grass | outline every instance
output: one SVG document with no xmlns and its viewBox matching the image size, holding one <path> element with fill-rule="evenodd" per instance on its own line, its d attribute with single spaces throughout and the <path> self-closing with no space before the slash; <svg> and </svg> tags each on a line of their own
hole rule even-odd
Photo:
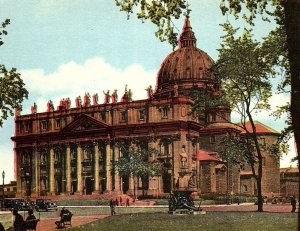
<svg viewBox="0 0 300 231">
<path fill-rule="evenodd" d="M 117 207 L 115 212 L 119 215 L 99 220 L 82 226 L 70 229 L 74 231 L 81 230 L 113 230 L 131 231 L 134 230 L 144 231 L 151 230 L 176 231 L 187 230 L 191 231 L 195 230 L 199 231 L 203 230 L 208 231 L 276 231 L 283 231 L 296 230 L 297 218 L 297 213 L 275 213 L 241 212 L 208 212 L 204 215 L 171 215 L 167 214 L 168 208 L 154 208 L 148 207 L 144 208 L 122 207 Z M 102 214 L 110 214 L 110 207 L 83 207 L 81 208 L 69 208 L 72 213 L 76 216 Z M 12 214 L 0 214 L 0 220 L 7 229 L 12 223 Z M 43 212 L 39 213 L 35 212 L 35 216 L 42 218 L 59 217 L 59 211 L 57 212 Z M 21 211 L 20 214 L 25 215 Z"/>
<path fill-rule="evenodd" d="M 176 231 L 187 230 L 191 231 L 195 230 L 216 231 L 275 231 L 283 231 L 296 230 L 297 216 L 296 214 L 279 213 L 263 213 L 245 212 L 241 213 L 235 212 L 213 212 L 203 215 L 170 215 L 165 213 L 131 214 L 124 214 L 103 219 L 78 227 L 69 229 L 73 231 L 83 230 L 87 231 L 91 230 L 120 230 L 120 226 L 122 231 L 130 231 L 134 230 L 145 231 L 149 230 Z"/>
</svg>

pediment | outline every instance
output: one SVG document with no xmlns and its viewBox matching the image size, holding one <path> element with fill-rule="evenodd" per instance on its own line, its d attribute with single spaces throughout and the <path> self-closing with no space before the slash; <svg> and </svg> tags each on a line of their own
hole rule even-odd
<svg viewBox="0 0 300 231">
<path fill-rule="evenodd" d="M 68 125 L 60 131 L 63 132 L 75 132 L 86 131 L 104 129 L 110 126 L 96 119 L 95 118 L 85 114 L 81 114 L 81 115 Z"/>
</svg>

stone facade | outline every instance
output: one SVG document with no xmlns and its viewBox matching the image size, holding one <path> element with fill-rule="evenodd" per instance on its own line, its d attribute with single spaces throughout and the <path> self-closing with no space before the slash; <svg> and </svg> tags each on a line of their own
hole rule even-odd
<svg viewBox="0 0 300 231">
<path fill-rule="evenodd" d="M 243 179 L 239 167 L 233 166 L 218 158 L 215 147 L 217 140 L 226 135 L 237 135 L 241 132 L 230 123 L 230 110 L 225 106 L 219 106 L 199 114 L 190 112 L 194 103 L 190 96 L 190 92 L 194 89 L 204 89 L 210 92 L 211 97 L 220 95 L 219 83 L 211 69 L 213 60 L 204 52 L 196 47 L 196 40 L 187 15 L 180 39 L 179 48 L 168 56 L 162 64 L 157 79 L 157 85 L 154 92 L 151 86 L 147 89 L 148 99 L 132 101 L 131 91 L 126 89 L 120 101 L 115 90 L 111 96 L 108 91 L 104 93 L 104 102 L 99 104 L 97 93 L 91 97 L 88 93 L 83 97 L 83 103 L 80 96 L 76 98 L 74 107 L 72 107 L 70 99 L 62 99 L 56 110 L 51 100 L 47 103 L 47 112 L 38 113 L 36 105 L 32 107 L 31 114 L 22 115 L 17 111 L 15 121 L 15 135 L 11 138 L 15 143 L 15 168 L 17 179 L 17 196 L 28 196 L 113 193 L 123 193 L 132 194 L 136 185 L 139 194 L 142 190 L 149 195 L 166 195 L 175 189 L 185 189 L 192 188 L 200 193 L 241 193 L 241 186 Z M 164 167 L 162 174 L 156 177 L 150 177 L 145 180 L 140 179 L 135 183 L 132 176 L 121 176 L 113 167 L 112 163 L 122 157 L 122 147 L 132 147 L 144 148 L 150 147 L 158 150 L 157 154 L 153 154 L 149 159 L 160 161 Z M 278 166 L 273 159 L 267 157 L 265 166 L 264 191 L 279 192 L 279 179 L 276 175 Z M 269 142 L 269 137 L 264 138 Z"/>
<path fill-rule="evenodd" d="M 290 167 L 288 168 L 281 168 L 280 171 L 280 192 L 281 196 L 288 197 L 295 195 L 297 199 L 299 196 L 299 171 L 297 167 Z"/>
</svg>

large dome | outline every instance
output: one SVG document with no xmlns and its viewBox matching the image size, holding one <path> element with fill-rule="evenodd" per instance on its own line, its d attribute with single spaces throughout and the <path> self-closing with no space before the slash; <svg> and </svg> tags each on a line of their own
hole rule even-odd
<svg viewBox="0 0 300 231">
<path fill-rule="evenodd" d="M 213 61 L 208 54 L 196 47 L 196 40 L 189 21 L 189 16 L 186 16 L 185 22 L 180 36 L 178 49 L 167 56 L 161 65 L 157 78 L 157 83 L 155 92 L 155 96 L 160 98 L 181 95 L 185 95 L 189 94 L 192 88 L 208 88 L 214 91 L 218 90 L 218 84 L 214 74 L 211 69 Z"/>
</svg>

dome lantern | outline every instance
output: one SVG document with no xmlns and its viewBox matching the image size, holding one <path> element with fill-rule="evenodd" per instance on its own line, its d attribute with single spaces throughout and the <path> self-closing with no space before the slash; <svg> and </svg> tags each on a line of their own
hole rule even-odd
<svg viewBox="0 0 300 231">
<path fill-rule="evenodd" d="M 196 47 L 196 39 L 189 20 L 189 16 L 187 14 L 185 20 L 182 30 L 178 43 L 179 48 L 188 47 Z"/>
</svg>

